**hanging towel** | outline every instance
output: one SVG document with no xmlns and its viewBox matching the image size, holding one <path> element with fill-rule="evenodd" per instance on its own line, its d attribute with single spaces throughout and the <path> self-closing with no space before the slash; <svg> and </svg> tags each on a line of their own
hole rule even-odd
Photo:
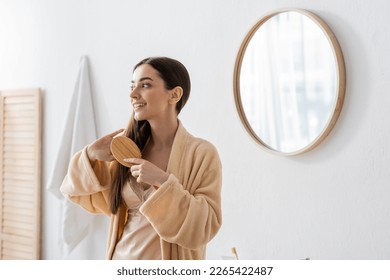
<svg viewBox="0 0 390 280">
<path fill-rule="evenodd" d="M 49 191 L 62 200 L 62 216 L 61 231 L 64 253 L 68 254 L 87 236 L 89 232 L 95 217 L 67 199 L 61 194 L 60 189 L 63 180 L 66 175 L 69 163 L 72 156 L 88 144 L 94 141 L 97 137 L 90 83 L 88 60 L 86 56 L 81 56 L 79 72 L 67 116 L 65 125 L 60 142 L 59 148 L 51 175 L 47 187 Z M 88 255 L 83 257 L 89 258 Z"/>
</svg>

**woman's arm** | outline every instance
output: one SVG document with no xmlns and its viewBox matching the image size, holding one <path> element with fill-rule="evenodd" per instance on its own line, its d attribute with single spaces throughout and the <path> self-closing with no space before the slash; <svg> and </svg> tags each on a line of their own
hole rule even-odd
<svg viewBox="0 0 390 280">
<path fill-rule="evenodd" d="M 188 249 L 196 249 L 207 244 L 217 233 L 222 223 L 221 204 L 221 196 L 222 172 L 217 153 L 211 154 L 209 150 L 209 155 L 200 161 L 202 166 L 193 168 L 191 175 L 194 177 L 189 180 L 185 188 L 173 174 L 170 174 L 168 180 L 159 187 L 147 201 L 143 205 L 140 210 L 148 219 L 161 237 L 163 239 L 168 242 L 177 244 Z"/>
<path fill-rule="evenodd" d="M 73 156 L 69 165 L 68 172 L 62 184 L 60 189 L 64 196 L 82 207 L 92 213 L 103 213 L 109 215 L 110 213 L 108 202 L 109 196 L 109 192 L 111 188 L 111 177 L 112 177 L 109 164 L 101 161 L 95 161 L 92 165 L 87 154 L 87 147 L 86 147 Z"/>
<path fill-rule="evenodd" d="M 112 172 L 116 163 L 112 162 L 114 158 L 111 153 L 110 148 L 111 141 L 115 136 L 123 131 L 123 128 L 114 132 L 104 136 L 98 139 L 73 156 L 69 165 L 68 172 L 63 182 L 60 190 L 65 196 L 88 211 L 94 213 L 104 213 L 108 215 L 111 213 L 109 209 L 109 195 L 113 176 Z"/>
</svg>

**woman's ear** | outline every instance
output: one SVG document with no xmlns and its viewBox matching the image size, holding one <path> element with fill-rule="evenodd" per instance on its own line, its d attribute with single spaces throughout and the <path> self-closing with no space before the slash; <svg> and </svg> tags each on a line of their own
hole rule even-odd
<svg viewBox="0 0 390 280">
<path fill-rule="evenodd" d="M 180 101 L 181 98 L 183 94 L 183 90 L 182 87 L 178 86 L 174 88 L 173 88 L 170 93 L 169 104 L 175 104 Z"/>
</svg>

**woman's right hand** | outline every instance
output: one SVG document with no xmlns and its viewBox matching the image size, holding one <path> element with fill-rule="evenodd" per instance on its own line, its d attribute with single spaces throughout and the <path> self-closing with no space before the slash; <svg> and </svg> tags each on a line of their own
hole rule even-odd
<svg viewBox="0 0 390 280">
<path fill-rule="evenodd" d="M 96 140 L 87 147 L 87 153 L 90 160 L 91 161 L 99 160 L 102 161 L 112 161 L 115 159 L 112 154 L 110 146 L 113 138 L 124 131 L 124 129 L 120 129 L 116 131 L 106 135 Z"/>
</svg>

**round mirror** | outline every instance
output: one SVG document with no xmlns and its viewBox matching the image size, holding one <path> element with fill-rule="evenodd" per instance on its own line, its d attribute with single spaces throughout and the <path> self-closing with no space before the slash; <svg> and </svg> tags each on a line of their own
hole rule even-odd
<svg viewBox="0 0 390 280">
<path fill-rule="evenodd" d="M 250 135 L 258 142 L 269 151 L 285 155 L 293 155 L 305 152 L 317 146 L 329 133 L 337 119 L 343 103 L 345 88 L 345 71 L 342 53 L 336 38 L 328 26 L 317 16 L 307 11 L 295 9 L 296 10 L 280 10 L 269 14 L 262 18 L 250 31 L 242 43 L 236 62 L 234 74 L 234 88 L 236 105 L 241 119 Z"/>
</svg>

